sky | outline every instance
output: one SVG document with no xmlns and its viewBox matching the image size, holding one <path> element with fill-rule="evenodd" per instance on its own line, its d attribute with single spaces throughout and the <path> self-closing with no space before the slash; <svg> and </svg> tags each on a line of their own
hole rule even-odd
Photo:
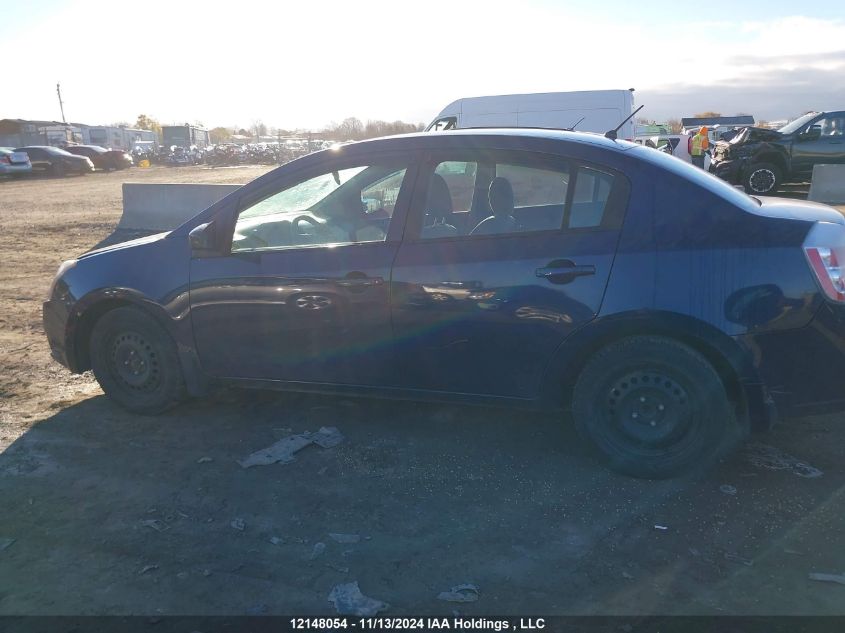
<svg viewBox="0 0 845 633">
<path fill-rule="evenodd" d="M 0 118 L 61 120 L 55 84 L 61 82 L 67 120 L 95 125 L 134 121 L 142 113 L 167 123 L 199 122 L 207 126 L 247 127 L 259 120 L 272 127 L 320 130 L 328 123 L 349 117 L 427 123 L 450 102 L 460 97 L 528 92 L 635 88 L 635 104 L 645 106 L 639 116 L 658 121 L 710 111 L 753 114 L 758 121 L 792 118 L 808 110 L 845 109 L 845 6 L 841 1 L 711 0 L 707 2 L 604 0 L 600 2 L 393 0 L 188 1 L 184 0 L 29 0 L 25 2 L 0 2 L 0 38 L 4 51 L 24 51 L 4 58 L 0 87 Z"/>
</svg>

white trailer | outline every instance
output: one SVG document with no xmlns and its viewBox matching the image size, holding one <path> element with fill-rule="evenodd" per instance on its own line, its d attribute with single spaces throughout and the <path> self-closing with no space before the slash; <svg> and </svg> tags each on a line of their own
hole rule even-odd
<svg viewBox="0 0 845 633">
<path fill-rule="evenodd" d="M 451 103 L 442 110 L 426 129 L 432 131 L 467 128 L 502 127 L 529 127 L 555 129 L 573 129 L 585 132 L 604 133 L 617 127 L 623 120 L 634 112 L 634 102 L 633 89 L 627 89 L 502 95 L 461 98 Z M 624 124 L 617 134 L 620 139 L 634 140 L 635 121 L 631 119 Z"/>
</svg>

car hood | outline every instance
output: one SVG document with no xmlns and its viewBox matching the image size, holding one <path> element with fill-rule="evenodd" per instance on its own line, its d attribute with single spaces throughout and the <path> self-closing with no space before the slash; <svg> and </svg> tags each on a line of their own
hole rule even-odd
<svg viewBox="0 0 845 633">
<path fill-rule="evenodd" d="M 782 140 L 784 135 L 775 130 L 765 128 L 753 127 L 746 127 L 741 129 L 738 133 L 727 142 L 731 145 L 740 145 L 748 143 L 767 142 Z"/>
<path fill-rule="evenodd" d="M 165 239 L 171 232 L 162 232 L 114 244 L 90 251 L 80 256 L 79 259 L 83 259 L 102 254 L 135 247 L 152 243 Z"/>
<path fill-rule="evenodd" d="M 781 152 L 786 151 L 783 142 L 788 137 L 775 130 L 755 127 L 741 128 L 729 141 L 719 141 L 714 144 L 713 157 L 717 160 L 722 160 L 730 158 L 748 158 L 762 151 L 772 149 Z"/>
<path fill-rule="evenodd" d="M 845 216 L 835 208 L 821 203 L 785 198 L 761 196 L 756 198 L 760 203 L 756 214 L 768 217 L 809 221 L 813 222 L 818 221 L 845 225 Z"/>
</svg>

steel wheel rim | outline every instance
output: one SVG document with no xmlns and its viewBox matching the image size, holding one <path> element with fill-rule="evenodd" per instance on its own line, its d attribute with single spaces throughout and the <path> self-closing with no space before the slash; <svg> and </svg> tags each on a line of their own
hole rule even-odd
<svg viewBox="0 0 845 633">
<path fill-rule="evenodd" d="M 765 193 L 773 189 L 776 179 L 774 173 L 768 169 L 759 169 L 752 172 L 752 173 L 749 179 L 749 183 L 752 190 L 757 193 Z"/>
<path fill-rule="evenodd" d="M 690 434 L 697 422 L 697 415 L 690 402 L 689 389 L 663 371 L 639 370 L 630 371 L 611 381 L 606 386 L 600 408 L 608 440 L 622 448 L 647 453 L 661 452 L 684 441 Z"/>
<path fill-rule="evenodd" d="M 155 390 L 160 384 L 161 376 L 159 360 L 154 347 L 140 334 L 136 332 L 124 332 L 113 338 L 109 356 L 112 373 L 122 386 L 133 391 L 148 392 Z"/>
</svg>

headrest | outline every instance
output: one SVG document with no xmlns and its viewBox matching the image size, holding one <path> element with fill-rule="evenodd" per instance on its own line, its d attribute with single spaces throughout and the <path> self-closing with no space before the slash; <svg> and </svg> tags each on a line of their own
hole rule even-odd
<svg viewBox="0 0 845 633">
<path fill-rule="evenodd" d="M 500 177 L 495 177 L 490 184 L 488 195 L 490 206 L 494 216 L 506 216 L 512 214 L 514 207 L 514 196 L 511 184 L 507 179 Z"/>
<path fill-rule="evenodd" d="M 440 174 L 433 174 L 430 182 L 427 196 L 426 207 L 427 214 L 437 220 L 441 220 L 445 219 L 452 214 L 453 210 L 451 195 L 445 180 Z"/>
</svg>

